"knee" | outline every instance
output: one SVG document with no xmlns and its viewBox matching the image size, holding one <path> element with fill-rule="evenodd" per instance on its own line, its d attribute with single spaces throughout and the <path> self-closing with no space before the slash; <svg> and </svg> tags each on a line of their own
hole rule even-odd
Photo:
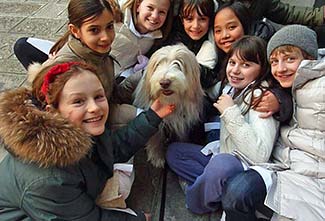
<svg viewBox="0 0 325 221">
<path fill-rule="evenodd" d="M 235 211 L 248 212 L 255 211 L 256 206 L 263 202 L 265 198 L 266 192 L 264 183 L 262 179 L 256 171 L 252 170 L 249 170 L 228 179 L 224 187 L 224 191 L 222 197 L 222 205 L 225 211 Z"/>
<path fill-rule="evenodd" d="M 225 211 L 236 211 L 239 209 L 243 208 L 246 201 L 247 196 L 246 187 L 248 186 L 243 185 L 235 179 L 230 179 L 225 183 L 222 196 L 222 206 Z"/>
<path fill-rule="evenodd" d="M 21 54 L 22 50 L 23 52 L 26 47 L 27 42 L 27 38 L 25 37 L 21 37 L 23 38 L 19 38 L 15 43 L 14 46 L 13 50 L 14 48 L 14 52 L 16 56 Z"/>
<path fill-rule="evenodd" d="M 220 179 L 222 180 L 234 176 L 239 173 L 243 171 L 242 165 L 241 164 L 239 160 L 235 157 L 229 154 L 219 154 L 210 160 L 205 169 L 205 170 L 211 172 L 208 172 L 209 176 L 208 179 L 211 179 L 211 181 Z"/>
</svg>

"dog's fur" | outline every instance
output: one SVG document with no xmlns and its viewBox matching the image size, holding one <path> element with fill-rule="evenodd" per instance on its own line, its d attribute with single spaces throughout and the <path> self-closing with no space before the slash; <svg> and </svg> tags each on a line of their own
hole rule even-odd
<svg viewBox="0 0 325 221">
<path fill-rule="evenodd" d="M 156 167 L 163 167 L 165 162 L 164 158 L 167 146 L 170 142 L 177 141 L 188 141 L 189 129 L 199 122 L 202 111 L 204 93 L 200 83 L 200 67 L 194 54 L 183 45 L 175 45 L 173 46 L 167 46 L 160 49 L 155 52 L 150 59 L 146 70 L 135 91 L 134 105 L 145 109 L 149 108 L 154 100 L 158 98 L 163 103 L 171 103 L 176 105 L 175 111 L 170 115 L 164 118 L 159 130 L 148 142 L 146 146 L 149 161 Z"/>
</svg>

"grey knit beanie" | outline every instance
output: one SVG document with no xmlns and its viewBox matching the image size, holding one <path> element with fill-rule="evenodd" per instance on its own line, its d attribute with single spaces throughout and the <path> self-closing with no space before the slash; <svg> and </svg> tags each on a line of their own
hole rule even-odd
<svg viewBox="0 0 325 221">
<path fill-rule="evenodd" d="M 317 52 L 318 50 L 317 37 L 315 32 L 307 27 L 302 25 L 287 25 L 289 26 L 285 26 L 276 32 L 271 38 L 268 43 L 267 48 L 267 55 L 269 60 L 271 54 L 273 50 L 280 46 L 289 45 L 295 46 L 303 50 L 316 59 L 318 54 Z"/>
</svg>

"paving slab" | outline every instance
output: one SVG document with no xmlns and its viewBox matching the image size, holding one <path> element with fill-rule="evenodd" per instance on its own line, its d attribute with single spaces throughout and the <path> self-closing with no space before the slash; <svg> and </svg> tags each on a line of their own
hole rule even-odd
<svg viewBox="0 0 325 221">
<path fill-rule="evenodd" d="M 2 91 L 8 89 L 15 88 L 20 86 L 24 83 L 25 79 L 25 76 L 21 75 L 14 75 L 7 73 L 9 74 L 2 74 L 1 72 L 0 77 L 0 91 Z"/>
<path fill-rule="evenodd" d="M 1 2 L 0 0 L 0 14 L 3 15 L 11 16 L 14 15 L 24 16 L 28 16 L 34 13 L 42 7 L 45 5 L 43 4 L 31 2 L 29 3 L 25 3 L 21 2 L 21 3 L 15 1 L 5 2 Z"/>
<path fill-rule="evenodd" d="M 10 57 L 12 58 L 6 59 L 0 59 L 0 74 L 3 73 L 14 75 L 26 76 L 26 71 L 15 56 Z"/>
</svg>

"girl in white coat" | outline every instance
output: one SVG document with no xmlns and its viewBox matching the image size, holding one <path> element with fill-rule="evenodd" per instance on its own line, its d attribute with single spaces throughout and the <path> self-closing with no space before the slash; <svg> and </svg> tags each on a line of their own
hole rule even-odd
<svg viewBox="0 0 325 221">
<path fill-rule="evenodd" d="M 193 212 L 201 214 L 215 211 L 221 208 L 222 204 L 221 199 L 223 190 L 223 186 L 227 179 L 243 171 L 252 165 L 267 162 L 271 154 L 276 136 L 278 126 L 278 122 L 272 117 L 265 119 L 260 118 L 258 113 L 252 108 L 259 102 L 253 103 L 253 99 L 260 100 L 269 85 L 267 80 L 269 76 L 269 70 L 265 52 L 266 46 L 264 41 L 258 37 L 250 36 L 245 36 L 234 43 L 229 53 L 224 79 L 221 84 L 221 88 L 222 94 L 214 105 L 218 109 L 221 114 L 220 149 L 216 148 L 219 142 L 215 142 L 212 149 L 206 146 L 201 152 L 201 146 L 192 144 L 174 143 L 168 148 L 167 159 L 170 168 L 189 184 L 185 190 L 187 207 Z M 203 154 L 213 152 L 213 156 L 206 156 Z"/>
</svg>

